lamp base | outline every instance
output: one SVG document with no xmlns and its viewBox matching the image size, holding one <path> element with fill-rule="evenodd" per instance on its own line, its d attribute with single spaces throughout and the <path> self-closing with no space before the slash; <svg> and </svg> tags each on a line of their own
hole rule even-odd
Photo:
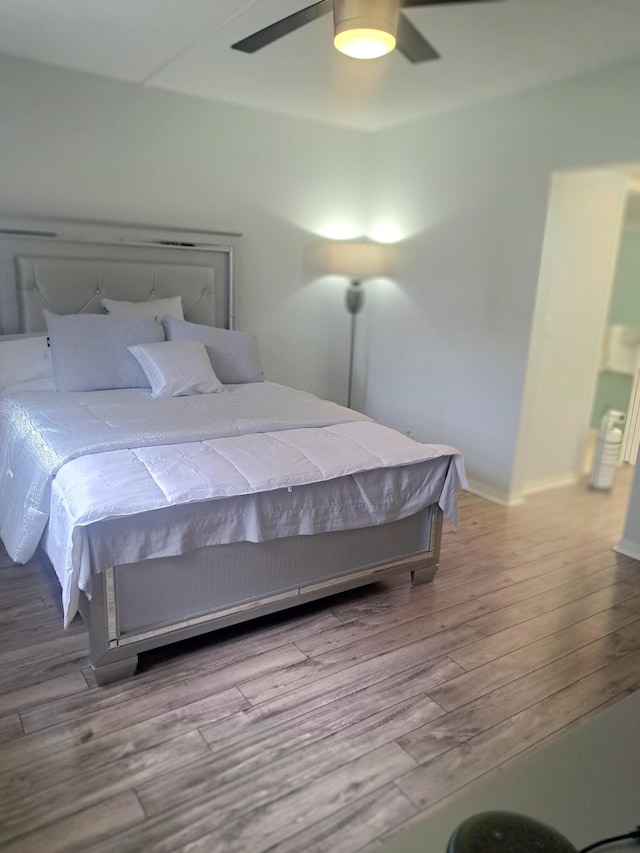
<svg viewBox="0 0 640 853">
<path fill-rule="evenodd" d="M 364 294 L 359 280 L 354 279 L 347 288 L 346 295 L 346 306 L 349 313 L 356 314 L 360 312 L 363 306 Z"/>
<path fill-rule="evenodd" d="M 576 849 L 566 838 L 553 828 L 526 816 L 508 812 L 494 811 L 477 814 L 464 821 L 455 831 L 448 844 L 447 853 L 523 853 L 577 853 Z"/>
</svg>

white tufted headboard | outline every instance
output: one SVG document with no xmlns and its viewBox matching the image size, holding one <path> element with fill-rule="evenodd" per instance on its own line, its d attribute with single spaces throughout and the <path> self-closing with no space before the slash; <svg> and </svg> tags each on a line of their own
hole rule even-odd
<svg viewBox="0 0 640 853">
<path fill-rule="evenodd" d="M 186 319 L 198 323 L 233 329 L 236 254 L 240 239 L 240 234 L 192 231 L 103 223 L 30 220 L 12 221 L 0 219 L 0 335 L 44 331 L 43 307 L 60 314 L 102 311 L 101 297 L 133 301 L 181 295 Z"/>
<path fill-rule="evenodd" d="M 197 323 L 216 326 L 215 270 L 210 266 L 166 264 L 99 259 L 17 256 L 17 272 L 18 302 L 22 329 L 26 332 L 46 331 L 43 308 L 58 314 L 87 313 L 103 313 L 102 298 L 139 302 L 151 299 L 181 295 L 185 319 Z"/>
</svg>

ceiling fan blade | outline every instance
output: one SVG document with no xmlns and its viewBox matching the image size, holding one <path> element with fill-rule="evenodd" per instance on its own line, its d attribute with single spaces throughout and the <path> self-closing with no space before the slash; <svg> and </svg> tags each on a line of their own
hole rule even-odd
<svg viewBox="0 0 640 853">
<path fill-rule="evenodd" d="M 398 21 L 397 40 L 396 47 L 410 62 L 415 63 L 437 59 L 441 56 L 404 15 L 400 14 Z"/>
<path fill-rule="evenodd" d="M 484 3 L 491 2 L 504 2 L 504 0 L 402 0 L 401 5 L 402 8 L 419 7 L 434 5 L 450 5 L 475 2 L 480 2 Z"/>
<path fill-rule="evenodd" d="M 332 11 L 333 7 L 333 0 L 321 0 L 312 5 L 288 16 L 273 24 L 231 45 L 233 49 L 249 53 L 253 53 L 301 27 Z"/>
</svg>

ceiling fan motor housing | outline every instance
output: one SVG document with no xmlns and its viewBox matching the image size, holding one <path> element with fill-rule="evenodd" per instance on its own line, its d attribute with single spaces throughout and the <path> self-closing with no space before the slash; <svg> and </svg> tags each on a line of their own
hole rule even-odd
<svg viewBox="0 0 640 853">
<path fill-rule="evenodd" d="M 380 30 L 391 34 L 395 38 L 397 34 L 400 0 L 335 0 L 333 5 L 335 32 L 336 36 L 345 31 L 356 29 L 367 29 Z"/>
</svg>

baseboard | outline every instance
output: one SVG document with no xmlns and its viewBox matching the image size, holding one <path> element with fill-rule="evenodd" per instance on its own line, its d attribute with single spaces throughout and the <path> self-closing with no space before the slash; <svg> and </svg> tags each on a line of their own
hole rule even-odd
<svg viewBox="0 0 640 853">
<path fill-rule="evenodd" d="M 488 484 L 473 479 L 468 477 L 467 479 L 468 483 L 467 490 L 477 496 L 502 506 L 509 507 L 520 505 L 525 502 L 521 495 L 512 495 Z"/>
<path fill-rule="evenodd" d="M 623 538 L 613 549 L 616 553 L 618 553 L 636 560 L 640 560 L 640 544 Z"/>
<path fill-rule="evenodd" d="M 529 482 L 524 485 L 522 491 L 525 496 L 557 488 L 565 487 L 570 485 L 574 485 L 582 480 L 582 475 L 572 473 L 570 474 L 556 475 L 538 480 L 534 480 Z"/>
</svg>

